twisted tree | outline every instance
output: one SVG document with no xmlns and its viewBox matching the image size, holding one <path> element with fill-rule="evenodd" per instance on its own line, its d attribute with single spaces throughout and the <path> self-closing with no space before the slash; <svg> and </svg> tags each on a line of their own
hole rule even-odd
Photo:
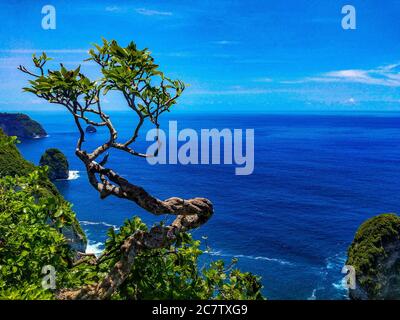
<svg viewBox="0 0 400 320">
<path fill-rule="evenodd" d="M 147 49 L 139 50 L 132 41 L 127 47 L 122 47 L 116 42 L 103 39 L 103 43 L 90 50 L 88 60 L 94 61 L 100 68 L 103 77 L 94 81 L 82 74 L 79 67 L 74 70 L 68 70 L 61 64 L 59 70 L 45 70 L 46 63 L 51 59 L 44 53 L 38 57 L 33 56 L 33 61 L 36 71 L 32 71 L 22 65 L 17 68 L 31 77 L 30 86 L 23 89 L 49 102 L 63 106 L 72 116 L 79 132 L 75 153 L 85 166 L 90 183 L 99 193 L 102 199 L 110 196 L 114 196 L 132 201 L 147 211 L 155 215 L 176 215 L 175 220 L 169 226 L 156 226 L 147 231 L 137 231 L 125 240 L 121 248 L 121 258 L 104 278 L 98 283 L 74 290 L 63 290 L 58 294 L 61 299 L 108 299 L 126 279 L 138 254 L 142 251 L 168 247 L 176 240 L 180 233 L 198 227 L 207 222 L 213 213 L 212 203 L 206 198 L 181 199 L 177 197 L 161 200 L 148 193 L 145 189 L 127 180 L 107 165 L 110 150 L 115 149 L 142 158 L 157 156 L 161 143 L 153 154 L 138 152 L 133 146 L 145 121 L 149 122 L 158 130 L 160 126 L 159 117 L 173 106 L 186 87 L 182 81 L 167 78 L 158 68 Z M 118 141 L 118 133 L 113 124 L 110 117 L 102 108 L 102 99 L 112 90 L 122 93 L 127 105 L 137 116 L 137 122 L 134 126 L 130 138 L 124 141 Z M 84 125 L 91 125 L 97 127 L 105 127 L 109 133 L 107 141 L 92 150 L 85 150 L 85 134 Z M 95 263 L 99 258 L 93 257 Z"/>
</svg>

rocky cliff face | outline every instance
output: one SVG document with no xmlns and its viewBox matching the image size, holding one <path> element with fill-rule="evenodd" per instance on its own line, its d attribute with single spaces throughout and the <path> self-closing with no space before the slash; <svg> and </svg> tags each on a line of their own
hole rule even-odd
<svg viewBox="0 0 400 320">
<path fill-rule="evenodd" d="M 68 244 L 71 249 L 77 252 L 85 253 L 87 244 L 86 239 L 83 233 L 79 232 L 77 232 L 76 228 L 73 227 L 75 226 L 66 226 L 61 229 L 61 232 L 64 236 L 67 241 Z"/>
<path fill-rule="evenodd" d="M 361 225 L 348 251 L 348 259 L 346 264 L 354 266 L 356 273 L 356 288 L 349 291 L 350 299 L 363 300 L 400 299 L 400 217 L 395 214 L 383 214 L 366 221 Z"/>
<path fill-rule="evenodd" d="M 40 160 L 40 166 L 48 166 L 49 169 L 48 174 L 49 177 L 52 181 L 60 179 L 67 179 L 69 175 L 69 165 L 67 159 L 63 153 L 59 150 L 55 148 L 52 148 L 45 151 Z"/>
<path fill-rule="evenodd" d="M 46 132 L 39 123 L 33 120 L 29 116 L 22 114 L 0 113 L 0 127 L 7 135 L 12 136 L 16 136 L 19 138 L 24 139 L 41 138 L 47 136 Z"/>
</svg>

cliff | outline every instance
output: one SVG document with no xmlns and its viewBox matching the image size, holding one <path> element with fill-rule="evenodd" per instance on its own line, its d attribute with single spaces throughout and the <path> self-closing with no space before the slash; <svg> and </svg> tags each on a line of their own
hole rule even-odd
<svg viewBox="0 0 400 320">
<path fill-rule="evenodd" d="M 40 166 L 48 166 L 49 169 L 48 174 L 50 180 L 52 181 L 60 179 L 67 179 L 69 175 L 69 165 L 67 159 L 63 153 L 59 150 L 55 148 L 52 148 L 45 151 L 40 160 Z"/>
<path fill-rule="evenodd" d="M 85 252 L 87 240 L 85 235 L 68 202 L 64 199 L 50 180 L 45 177 L 41 179 L 36 191 L 40 194 L 49 196 L 53 198 L 56 205 L 59 210 L 63 210 L 69 223 L 67 223 L 61 228 L 59 230 L 65 237 L 70 247 L 74 250 L 82 252 Z M 36 166 L 23 158 L 14 144 L 10 141 L 11 139 L 0 130 L 0 178 L 7 176 L 25 176 L 35 171 Z"/>
<path fill-rule="evenodd" d="M 368 220 L 360 226 L 352 243 L 348 251 L 348 259 L 346 264 L 354 266 L 356 273 L 356 289 L 349 291 L 350 298 L 356 300 L 365 300 L 400 299 L 400 217 L 395 214 L 383 214 Z"/>
<path fill-rule="evenodd" d="M 28 116 L 24 114 L 16 113 L 18 114 L 6 113 L 0 113 L 0 127 L 4 132 L 6 134 L 10 136 L 16 136 L 19 138 L 24 139 L 41 138 L 47 136 L 46 132 L 39 123 L 33 120 Z"/>
</svg>

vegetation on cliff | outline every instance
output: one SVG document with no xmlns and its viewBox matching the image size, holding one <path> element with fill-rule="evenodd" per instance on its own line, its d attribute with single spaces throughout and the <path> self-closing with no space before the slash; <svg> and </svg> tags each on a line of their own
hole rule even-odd
<svg viewBox="0 0 400 320">
<path fill-rule="evenodd" d="M 45 169 L 31 173 L 23 177 L 13 178 L 9 176 L 0 179 L 0 299 L 27 299 L 52 298 L 52 293 L 42 289 L 41 284 L 43 277 L 42 268 L 47 265 L 54 266 L 61 276 L 73 260 L 74 254 L 61 231 L 64 226 L 75 223 L 75 216 L 67 202 L 60 203 L 58 198 L 43 191 L 39 181 L 47 178 Z"/>
<path fill-rule="evenodd" d="M 40 124 L 28 116 L 24 114 L 18 113 L 0 113 L 0 128 L 9 136 L 16 136 L 21 139 L 28 138 L 39 138 L 44 137 L 48 134 L 46 132 Z"/>
<path fill-rule="evenodd" d="M 11 176 L 24 176 L 34 171 L 36 167 L 30 162 L 24 159 L 21 155 L 15 144 L 17 141 L 16 137 L 8 137 L 0 128 L 0 177 Z M 39 182 L 43 192 L 48 194 L 53 195 L 61 199 L 62 198 L 56 188 L 47 178 L 46 178 Z"/>
<path fill-rule="evenodd" d="M 26 175 L 34 170 L 34 165 L 23 158 L 15 145 L 17 141 L 16 137 L 8 137 L 0 128 L 0 177 L 9 176 L 22 175 Z"/>
<path fill-rule="evenodd" d="M 368 220 L 360 226 L 350 247 L 349 246 L 347 265 L 351 265 L 355 268 L 356 274 L 357 288 L 350 291 L 350 296 L 355 299 L 400 299 L 400 217 L 395 214 L 382 214 Z"/>
<path fill-rule="evenodd" d="M 22 177 L 27 176 L 38 169 L 35 165 L 23 158 L 20 153 L 15 144 L 17 141 L 16 137 L 10 137 L 3 133 L 0 128 L 0 179 L 9 176 L 14 178 L 15 176 Z M 49 197 L 54 199 L 54 200 L 60 208 L 69 208 L 70 204 L 65 200 L 54 185 L 48 178 L 47 175 L 40 175 L 40 177 L 37 181 L 36 193 L 40 193 L 44 197 Z M 74 239 L 70 238 L 71 244 L 76 249 L 84 250 L 86 243 L 86 237 L 74 214 L 71 209 L 69 219 L 66 219 L 71 222 L 65 225 L 61 232 L 72 234 Z M 48 171 L 44 169 L 40 171 Z"/>
<path fill-rule="evenodd" d="M 45 151 L 41 158 L 39 162 L 40 166 L 48 166 L 48 173 L 49 179 L 53 181 L 59 179 L 67 179 L 69 175 L 69 165 L 67 159 L 63 153 L 58 149 L 54 148 L 50 148 Z"/>
</svg>

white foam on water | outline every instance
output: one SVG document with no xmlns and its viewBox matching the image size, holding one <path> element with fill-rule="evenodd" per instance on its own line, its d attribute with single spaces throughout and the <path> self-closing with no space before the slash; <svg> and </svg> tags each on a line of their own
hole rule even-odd
<svg viewBox="0 0 400 320">
<path fill-rule="evenodd" d="M 86 252 L 88 254 L 94 254 L 97 256 L 99 256 L 103 250 L 103 243 L 99 242 L 96 242 L 89 240 L 87 245 Z"/>
<path fill-rule="evenodd" d="M 347 288 L 346 282 L 345 278 L 339 280 L 335 283 L 332 283 L 332 286 L 336 289 L 340 291 L 346 291 L 346 293 L 348 289 Z"/>
<path fill-rule="evenodd" d="M 75 180 L 79 178 L 80 177 L 79 172 L 79 171 L 74 170 L 70 170 L 68 174 L 68 178 L 64 179 L 57 179 L 57 181 L 64 181 Z"/>
<path fill-rule="evenodd" d="M 41 136 L 39 135 L 35 135 L 31 138 L 35 139 L 39 139 L 46 138 L 50 137 L 50 135 Z"/>
<path fill-rule="evenodd" d="M 347 256 L 345 252 L 341 252 L 337 254 L 330 257 L 326 259 L 326 270 L 330 273 L 335 272 L 338 276 L 338 280 L 330 284 L 335 288 L 335 289 L 340 296 L 345 299 L 348 299 L 348 290 L 346 282 L 345 276 L 346 275 L 341 273 L 343 266 L 346 264 Z"/>
<path fill-rule="evenodd" d="M 341 271 L 342 268 L 345 264 L 347 258 L 346 253 L 339 253 L 335 255 L 327 258 L 325 261 L 326 261 L 326 268 L 329 270 L 337 270 Z"/>
<path fill-rule="evenodd" d="M 115 225 L 104 222 L 99 222 L 87 221 L 84 220 L 80 221 L 80 224 L 83 225 L 101 225 L 107 227 L 111 227 L 115 230 L 119 230 L 119 228 Z"/>
<path fill-rule="evenodd" d="M 70 170 L 69 173 L 68 178 L 65 180 L 75 180 L 79 178 L 79 176 L 80 178 L 79 171 L 74 170 Z"/>
<path fill-rule="evenodd" d="M 317 289 L 313 289 L 312 294 L 309 298 L 306 299 L 308 300 L 316 300 L 316 293 Z"/>
<path fill-rule="evenodd" d="M 261 260 L 278 263 L 282 265 L 293 265 L 292 263 L 282 259 L 272 258 L 261 256 L 241 255 L 243 254 L 235 255 L 223 253 L 220 251 L 208 251 L 210 252 L 205 252 L 207 253 L 214 256 L 242 258 L 246 259 L 257 260 Z"/>
</svg>

